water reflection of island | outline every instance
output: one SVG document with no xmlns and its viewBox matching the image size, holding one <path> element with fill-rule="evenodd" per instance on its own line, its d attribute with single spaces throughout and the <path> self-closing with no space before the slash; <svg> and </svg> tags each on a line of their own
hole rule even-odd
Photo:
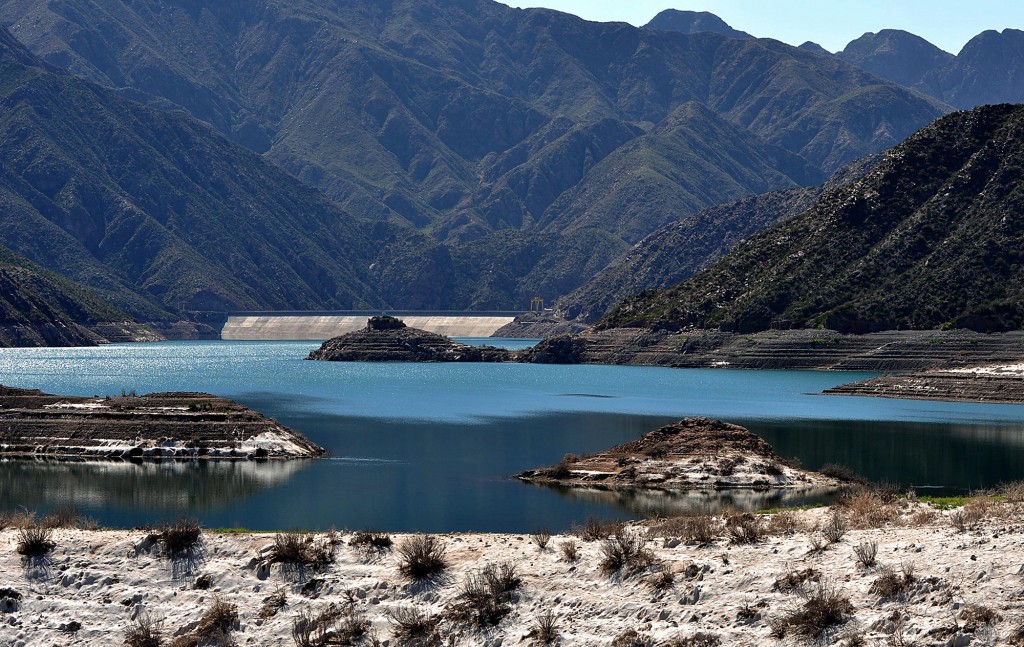
<svg viewBox="0 0 1024 647">
<path fill-rule="evenodd" d="M 768 490 L 737 489 L 677 490 L 643 489 L 605 489 L 598 487 L 585 487 L 538 483 L 533 486 L 552 490 L 569 499 L 617 507 L 637 516 L 650 517 L 680 516 L 694 514 L 715 513 L 730 509 L 753 511 L 782 507 L 789 507 L 829 501 L 836 496 L 836 490 L 823 488 L 819 491 L 774 489 Z"/>
<path fill-rule="evenodd" d="M 149 461 L 105 460 L 101 461 L 0 459 L 0 510 L 26 509 L 41 510 L 70 505 L 84 508 L 117 507 L 171 514 L 186 509 L 191 513 L 201 513 L 224 507 L 265 489 L 282 484 L 310 465 L 307 460 L 275 461 L 185 461 L 175 460 Z"/>
</svg>

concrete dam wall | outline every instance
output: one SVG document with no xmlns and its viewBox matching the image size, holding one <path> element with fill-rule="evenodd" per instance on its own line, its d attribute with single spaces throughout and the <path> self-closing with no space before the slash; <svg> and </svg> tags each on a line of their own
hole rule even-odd
<svg viewBox="0 0 1024 647">
<path fill-rule="evenodd" d="M 254 314 L 228 316 L 220 337 L 225 340 L 248 341 L 300 340 L 323 341 L 342 334 L 364 328 L 370 315 L 275 315 Z M 451 337 L 488 337 L 501 327 L 513 321 L 515 315 L 494 313 L 478 314 L 418 314 L 408 315 L 389 313 L 404 321 L 408 326 Z"/>
</svg>

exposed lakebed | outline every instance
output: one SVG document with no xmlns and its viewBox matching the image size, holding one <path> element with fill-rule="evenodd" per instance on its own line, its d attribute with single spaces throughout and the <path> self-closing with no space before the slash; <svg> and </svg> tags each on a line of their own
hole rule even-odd
<svg viewBox="0 0 1024 647">
<path fill-rule="evenodd" d="M 68 349 L 17 349 L 0 351 L 0 383 L 82 396 L 155 391 L 204 390 L 237 400 L 305 434 L 331 452 L 332 458 L 276 467 L 175 463 L 63 463 L 12 461 L 0 463 L 0 509 L 47 509 L 72 503 L 109 525 L 130 526 L 186 514 L 198 516 L 206 525 L 263 529 L 339 527 L 437 531 L 531 531 L 541 526 L 563 529 L 590 516 L 631 517 L 719 503 L 719 498 L 561 490 L 524 484 L 510 477 L 520 471 L 557 462 L 564 454 L 601 451 L 685 416 L 710 416 L 742 424 L 768 440 L 782 457 L 798 457 L 810 470 L 830 462 L 844 463 L 868 477 L 958 491 L 1024 478 L 1024 406 L 820 396 L 822 389 L 871 376 L 863 373 L 700 370 L 599 366 L 323 363 L 302 360 L 317 345 L 310 342 L 181 342 Z M 740 505 L 772 504 L 725 493 Z"/>
</svg>

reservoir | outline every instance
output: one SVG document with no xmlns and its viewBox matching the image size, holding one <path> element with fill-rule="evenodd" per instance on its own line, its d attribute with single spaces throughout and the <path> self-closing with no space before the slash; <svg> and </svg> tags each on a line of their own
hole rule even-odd
<svg viewBox="0 0 1024 647">
<path fill-rule="evenodd" d="M 823 389 L 870 376 L 863 373 L 780 371 L 689 370 L 640 367 L 492 364 L 391 364 L 311 362 L 303 359 L 316 342 L 216 342 L 114 345 L 91 348 L 0 349 L 0 384 L 81 396 L 160 391 L 206 391 L 235 399 L 301 432 L 331 452 L 325 460 L 261 463 L 0 461 L 0 510 L 46 510 L 73 504 L 106 525 L 128 527 L 193 515 L 209 527 L 240 527 L 263 530 L 340 528 L 438 532 L 467 531 L 531 532 L 542 527 L 563 531 L 591 516 L 620 519 L 714 508 L 726 504 L 755 508 L 802 502 L 741 496 L 626 494 L 589 490 L 559 490 L 529 485 L 510 478 L 519 471 L 557 462 L 564 454 L 594 452 L 635 438 L 663 424 L 688 416 L 708 416 L 742 424 L 771 442 L 780 456 L 798 459 L 807 469 L 838 462 L 871 479 L 896 483 L 930 494 L 962 493 L 1024 478 L 1024 406 L 933 402 L 816 395 Z M 509 339 L 506 346 L 522 348 L 523 342 Z"/>
</svg>

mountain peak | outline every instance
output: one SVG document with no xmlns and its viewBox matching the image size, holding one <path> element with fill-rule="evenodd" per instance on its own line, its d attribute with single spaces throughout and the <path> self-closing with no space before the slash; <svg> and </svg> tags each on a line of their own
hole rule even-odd
<svg viewBox="0 0 1024 647">
<path fill-rule="evenodd" d="M 668 9 L 660 13 L 646 25 L 644 29 L 654 29 L 666 31 L 674 31 L 688 34 L 703 33 L 715 33 L 736 39 L 748 39 L 753 38 L 750 34 L 734 29 L 719 17 L 711 13 Z"/>
<path fill-rule="evenodd" d="M 930 72 L 948 63 L 954 59 L 953 55 L 942 50 L 923 38 L 903 30 L 885 29 L 876 33 L 869 32 L 850 42 L 845 49 L 837 54 L 838 58 L 883 78 L 907 86 L 913 86 L 919 82 Z"/>
</svg>

